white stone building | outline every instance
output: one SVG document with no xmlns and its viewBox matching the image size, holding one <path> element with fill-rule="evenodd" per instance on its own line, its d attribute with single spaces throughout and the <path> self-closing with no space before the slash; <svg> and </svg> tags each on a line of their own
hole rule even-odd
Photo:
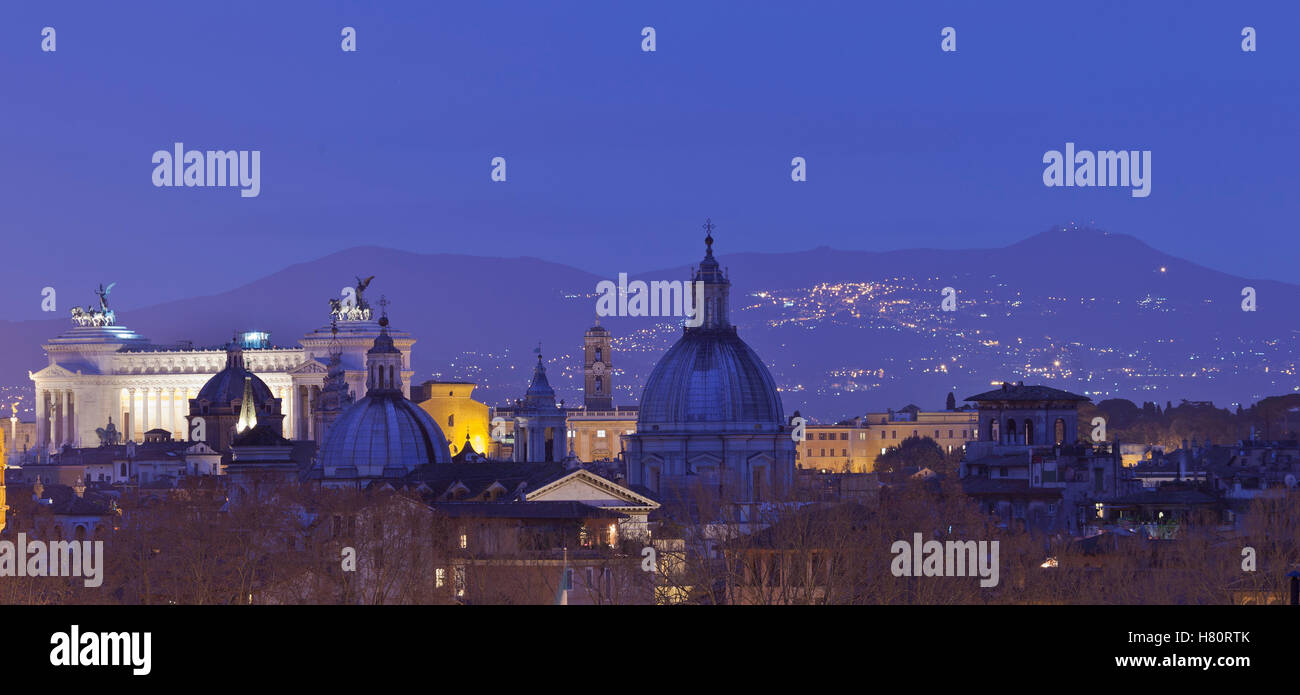
<svg viewBox="0 0 1300 695">
<path fill-rule="evenodd" d="M 101 299 L 101 311 L 74 310 L 73 327 L 43 345 L 50 363 L 39 371 L 29 372 L 36 390 L 37 451 L 53 452 L 64 446 L 97 446 L 97 429 L 105 428 L 111 419 L 126 440 L 143 441 L 145 432 L 157 428 L 167 430 L 175 440 L 188 440 L 185 416 L 189 411 L 189 399 L 194 398 L 206 382 L 227 364 L 224 347 L 196 348 L 190 345 L 158 345 L 117 322 L 114 314 Z M 294 347 L 273 347 L 266 332 L 247 332 L 239 335 L 247 365 L 284 404 L 284 436 L 290 439 L 318 439 L 311 416 L 325 379 L 331 345 L 337 342 L 349 387 L 358 397 L 366 392 L 366 353 L 381 330 L 360 292 L 356 302 L 321 314 L 328 323 L 302 337 Z M 394 344 L 402 353 L 402 384 L 407 397 L 411 380 L 410 353 L 415 340 L 408 333 L 389 329 Z"/>
</svg>

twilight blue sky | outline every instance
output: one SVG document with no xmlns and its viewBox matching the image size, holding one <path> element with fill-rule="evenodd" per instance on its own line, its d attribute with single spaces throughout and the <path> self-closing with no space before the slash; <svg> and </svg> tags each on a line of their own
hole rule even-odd
<svg viewBox="0 0 1300 695">
<path fill-rule="evenodd" d="M 11 293 L 0 318 L 37 318 L 40 287 L 60 287 L 60 307 L 89 302 L 94 283 L 117 280 L 119 306 L 129 307 L 224 290 L 289 265 L 354 245 L 375 244 L 417 251 L 541 257 L 606 276 L 694 262 L 703 217 L 714 218 L 721 252 L 1001 246 L 1068 221 L 1090 222 L 1199 263 L 1241 275 L 1300 282 L 1298 233 L 1300 6 L 1292 2 L 780 2 L 651 1 L 299 2 L 219 1 L 110 3 L 9 0 L 0 6 L 0 239 Z M 153 188 L 151 154 L 178 141 L 198 149 L 257 149 L 262 151 L 262 196 L 245 200 L 233 189 Z M 1083 149 L 1152 149 L 1152 196 L 1136 200 L 1124 189 L 1045 188 L 1042 154 L 1069 141 Z M 795 154 L 808 158 L 809 182 L 791 183 L 789 161 Z M 640 29 L 649 24 L 658 30 L 658 52 L 640 52 Z M 509 182 L 489 181 L 489 160 L 507 157 Z M 940 52 L 940 28 L 957 27 L 958 53 Z M 359 51 L 342 53 L 340 28 L 356 26 Z M 1239 50 L 1244 25 L 1258 29 L 1259 52 Z M 41 27 L 57 29 L 57 53 L 40 52 Z"/>
</svg>

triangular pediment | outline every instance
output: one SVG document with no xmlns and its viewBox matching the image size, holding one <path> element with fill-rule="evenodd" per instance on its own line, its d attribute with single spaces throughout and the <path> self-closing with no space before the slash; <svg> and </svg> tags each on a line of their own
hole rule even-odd
<svg viewBox="0 0 1300 695">
<path fill-rule="evenodd" d="M 292 375 L 305 374 L 326 374 L 328 370 L 325 365 L 321 364 L 318 360 L 313 359 L 309 359 L 287 372 Z"/>
<path fill-rule="evenodd" d="M 56 363 L 54 363 L 36 372 L 29 372 L 29 378 L 34 380 L 38 378 L 44 379 L 61 378 L 65 378 L 77 376 L 78 372 L 71 371 Z"/>
<path fill-rule="evenodd" d="M 579 469 L 567 475 L 528 493 L 526 497 L 528 502 L 547 501 L 577 501 L 600 507 L 644 507 L 652 509 L 659 507 L 659 503 L 651 499 L 584 469 Z"/>
<path fill-rule="evenodd" d="M 723 461 L 721 457 L 714 454 L 701 452 L 701 453 L 692 454 L 687 461 L 690 466 L 694 469 L 702 467 L 717 467 L 721 465 Z"/>
</svg>

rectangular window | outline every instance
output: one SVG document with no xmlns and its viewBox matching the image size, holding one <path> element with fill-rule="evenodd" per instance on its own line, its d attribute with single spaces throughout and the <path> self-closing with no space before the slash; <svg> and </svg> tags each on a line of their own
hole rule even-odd
<svg viewBox="0 0 1300 695">
<path fill-rule="evenodd" d="M 841 456 L 843 457 L 847 457 L 848 455 L 847 449 L 842 449 L 841 452 Z"/>
<path fill-rule="evenodd" d="M 436 588 L 440 588 L 445 585 L 446 573 L 445 568 L 438 568 L 435 570 Z"/>
<path fill-rule="evenodd" d="M 846 432 L 842 432 L 840 438 L 842 440 L 847 440 L 848 438 L 848 433 Z"/>
<path fill-rule="evenodd" d="M 606 436 L 606 431 L 603 429 L 599 429 L 601 430 L 597 430 L 597 437 L 600 438 L 605 438 Z"/>
</svg>

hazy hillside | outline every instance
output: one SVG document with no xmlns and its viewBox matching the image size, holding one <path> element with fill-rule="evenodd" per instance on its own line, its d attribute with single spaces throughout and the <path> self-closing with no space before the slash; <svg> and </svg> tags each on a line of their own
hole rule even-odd
<svg viewBox="0 0 1300 695">
<path fill-rule="evenodd" d="M 948 389 L 963 397 L 1003 378 L 1042 382 L 1073 390 L 1137 400 L 1179 398 L 1248 402 L 1296 389 L 1297 315 L 1287 308 L 1300 306 L 1300 286 L 1235 277 L 1177 259 L 1127 236 L 1088 230 L 1053 230 L 1001 249 L 846 251 L 824 248 L 789 254 L 726 254 L 726 238 L 715 246 L 733 281 L 733 321 L 768 364 L 785 392 L 786 406 L 828 421 L 867 409 L 915 403 L 938 408 Z M 601 277 L 566 266 L 534 259 L 415 254 L 365 246 L 302 263 L 230 291 L 121 313 L 118 320 L 161 344 L 187 338 L 198 344 L 218 344 L 236 330 L 269 330 L 278 344 L 292 344 L 299 335 L 328 322 L 327 301 L 358 276 L 376 275 L 367 297 L 388 296 L 393 324 L 416 335 L 416 377 L 471 379 L 484 385 L 477 395 L 495 404 L 520 396 L 531 372 L 532 350 L 541 340 L 553 383 L 566 399 L 579 399 L 581 333 L 593 323 L 597 281 L 617 278 L 618 268 Z M 633 403 L 654 361 L 681 331 L 670 320 L 646 318 L 603 319 L 616 335 L 617 401 Z M 0 323 L 1 381 L 26 385 L 26 371 L 45 364 L 39 344 L 69 325 L 62 312 L 58 320 Z M 684 279 L 704 250 L 684 254 L 682 266 L 632 276 L 644 279 Z M 1258 312 L 1241 311 L 1241 290 L 1249 284 L 1258 292 Z M 957 289 L 957 312 L 939 311 L 944 286 Z M 114 296 L 125 297 L 131 290 L 129 277 L 121 277 Z M 83 304 L 92 299 L 90 278 Z M 203 282 L 221 284 L 208 272 Z"/>
</svg>

